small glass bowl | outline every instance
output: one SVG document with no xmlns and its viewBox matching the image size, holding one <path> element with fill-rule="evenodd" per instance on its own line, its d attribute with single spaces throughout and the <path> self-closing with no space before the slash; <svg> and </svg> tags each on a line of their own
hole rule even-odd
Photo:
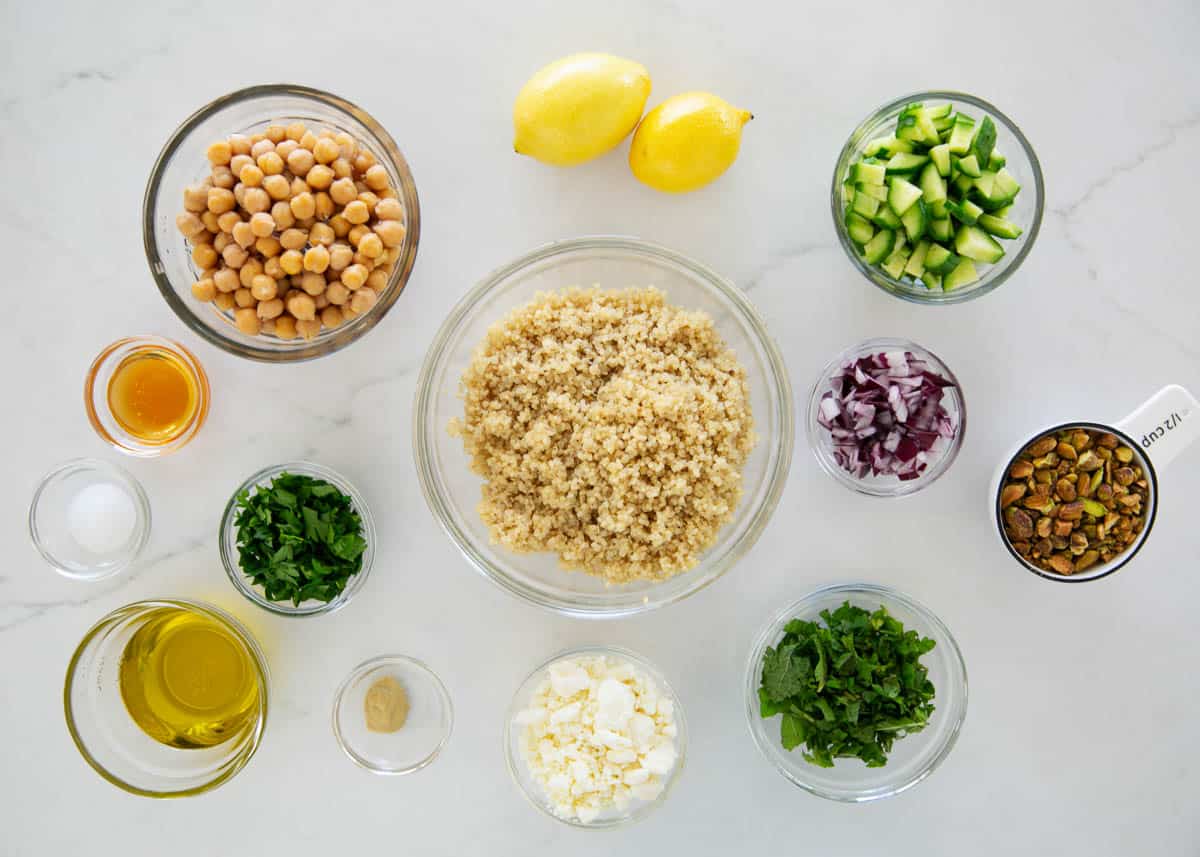
<svg viewBox="0 0 1200 857">
<path fill-rule="evenodd" d="M 896 338 L 873 338 L 862 342 L 843 351 L 823 369 L 810 394 L 808 413 L 808 437 L 810 448 L 822 469 L 841 484 L 857 492 L 878 497 L 896 497 L 910 495 L 930 485 L 946 472 L 957 456 L 965 434 L 967 418 L 965 398 L 959 381 L 947 366 L 933 353 L 910 341 Z M 832 390 L 832 376 L 849 362 L 883 351 L 902 350 L 910 352 L 926 362 L 954 385 L 945 389 L 942 404 L 955 423 L 957 433 L 949 442 L 940 441 L 934 451 L 938 456 L 917 479 L 902 481 L 894 476 L 877 476 L 869 474 L 860 479 L 844 469 L 835 460 L 831 434 L 818 421 L 820 402 L 825 393 Z"/>
<path fill-rule="evenodd" d="M 780 611 L 756 638 L 748 661 L 745 680 L 746 715 L 751 735 L 760 752 L 792 783 L 817 796 L 843 802 L 865 802 L 898 795 L 926 778 L 948 756 L 961 730 L 967 709 L 967 674 L 961 653 L 948 628 L 924 605 L 888 587 L 862 583 L 829 586 L 818 590 Z M 926 729 L 897 740 L 884 767 L 870 768 L 858 759 L 838 759 L 833 768 L 823 768 L 805 761 L 800 747 L 790 752 L 782 747 L 779 716 L 765 719 L 760 715 L 758 692 L 765 650 L 782 639 L 785 625 L 794 618 L 815 622 L 823 609 L 833 610 L 845 602 L 873 611 L 882 605 L 906 627 L 936 641 L 936 647 L 922 658 L 935 689 L 935 710 Z"/>
<path fill-rule="evenodd" d="M 606 618 L 630 615 L 670 605 L 708 586 L 731 568 L 756 541 L 778 504 L 791 463 L 794 423 L 791 388 L 784 362 L 761 317 L 740 290 L 712 270 L 671 250 L 630 237 L 590 236 L 544 245 L 487 276 L 454 308 L 434 338 L 419 376 L 414 406 L 414 457 L 423 493 L 436 519 L 465 557 L 481 573 L 506 590 L 531 603 L 571 616 Z M 460 380 L 488 329 L 513 309 L 531 301 L 538 293 L 594 284 L 608 289 L 655 285 L 674 305 L 709 313 L 723 339 L 745 368 L 757 442 L 743 469 L 743 496 L 732 517 L 694 568 L 666 580 L 614 585 L 582 572 L 561 570 L 553 553 L 519 554 L 495 543 L 477 511 L 483 481 L 473 473 L 461 439 L 449 435 L 450 420 L 463 416 Z"/>
<path fill-rule="evenodd" d="M 125 791 L 145 797 L 166 798 L 193 796 L 212 790 L 233 777 L 249 762 L 261 742 L 268 710 L 269 676 L 265 657 L 256 640 L 242 624 L 220 609 L 200 602 L 179 599 L 137 602 L 111 612 L 90 629 L 76 648 L 68 666 L 64 688 L 64 708 L 67 726 L 75 745 L 88 764 L 106 780 Z M 240 642 L 254 666 L 259 702 L 254 720 L 223 743 L 207 748 L 181 749 L 162 744 L 143 732 L 129 715 L 119 685 L 119 666 L 127 644 L 138 628 L 165 609 L 204 616 L 218 624 Z"/>
<path fill-rule="evenodd" d="M 336 692 L 332 716 L 333 731 L 339 747 L 356 764 L 373 773 L 383 775 L 404 775 L 424 769 L 436 759 L 449 740 L 453 725 L 453 705 L 443 682 L 427 665 L 418 660 L 400 655 L 384 655 L 361 663 L 348 675 Z M 395 678 L 403 687 L 408 697 L 409 709 L 404 725 L 394 733 L 372 732 L 366 728 L 364 704 L 367 691 L 376 680 L 389 676 Z"/>
<path fill-rule="evenodd" d="M 148 542 L 151 526 L 151 509 L 144 490 L 138 481 L 122 468 L 97 459 L 80 458 L 68 461 L 53 469 L 41 480 L 32 498 L 28 518 L 29 533 L 34 546 L 45 560 L 62 575 L 78 580 L 97 581 L 114 575 L 131 565 Z M 135 511 L 135 520 L 129 538 L 115 550 L 105 553 L 98 553 L 79 543 L 71 533 L 70 518 L 71 500 L 81 491 L 94 485 L 110 485 L 119 489 L 128 497 Z"/>
<path fill-rule="evenodd" d="M 290 84 L 252 86 L 220 97 L 186 119 L 167 141 L 150 174 L 143 202 L 143 237 L 147 259 L 158 288 L 174 312 L 191 330 L 220 349 L 239 356 L 267 362 L 302 361 L 328 355 L 352 343 L 372 329 L 395 304 L 407 282 L 415 262 L 420 233 L 420 207 L 413 176 L 395 141 L 373 117 L 351 102 L 321 90 Z M 208 145 L 233 133 L 258 133 L 268 125 L 295 121 L 350 133 L 384 166 L 405 210 L 406 235 L 385 291 L 373 309 L 334 329 L 324 329 L 313 339 L 282 340 L 268 335 L 249 336 L 238 331 L 230 314 L 222 313 L 213 303 L 203 304 L 192 296 L 191 288 L 199 273 L 192 261 L 189 246 L 174 222 L 182 209 L 183 188 L 208 176 L 210 165 L 205 154 Z"/>
<path fill-rule="evenodd" d="M 376 550 L 376 530 L 372 516 L 363 496 L 351 483 L 338 473 L 326 467 L 306 461 L 293 461 L 265 468 L 255 473 L 239 486 L 228 502 L 223 513 L 218 535 L 221 558 L 228 577 L 241 594 L 259 607 L 281 616 L 306 617 L 331 613 L 343 607 L 363 586 L 372 566 Z M 244 491 L 255 493 L 257 488 L 265 485 L 284 472 L 320 479 L 333 485 L 350 498 L 362 521 L 363 535 L 367 542 L 360 571 L 352 576 L 341 593 L 329 602 L 322 602 L 314 599 L 301 602 L 298 606 L 288 602 L 268 601 L 260 587 L 253 584 L 240 568 L 236 524 L 238 496 Z"/>
<path fill-rule="evenodd" d="M 643 819 L 664 802 L 678 780 L 685 763 L 687 744 L 687 728 L 683 708 L 677 696 L 665 678 L 652 664 L 633 652 L 619 647 L 594 645 L 572 648 L 557 654 L 534 669 L 519 686 L 507 713 L 504 728 L 504 745 L 507 768 L 514 782 L 531 805 L 558 821 L 573 827 L 592 830 L 618 828 Z M 660 794 L 652 801 L 633 801 L 624 812 L 611 811 L 590 822 L 560 816 L 554 811 L 541 787 L 532 777 L 520 750 L 520 737 L 524 727 L 516 722 L 517 715 L 527 707 L 537 686 L 547 679 L 547 669 L 565 658 L 603 656 L 614 661 L 629 663 L 654 682 L 659 694 L 672 702 L 677 734 L 675 741 L 677 759 L 673 768 L 665 777 Z"/>
<path fill-rule="evenodd" d="M 84 400 L 89 421 L 98 435 L 117 450 L 134 457 L 147 458 L 162 456 L 179 450 L 193 439 L 206 421 L 211 395 L 207 374 L 195 356 L 180 343 L 162 337 L 145 335 L 122 338 L 106 347 L 93 361 L 85 377 Z M 173 358 L 186 371 L 195 390 L 196 402 L 191 418 L 170 437 L 152 440 L 137 437 L 125 429 L 112 414 L 108 399 L 108 388 L 117 369 L 129 358 L 138 354 L 155 352 Z"/>
<path fill-rule="evenodd" d="M 838 238 L 851 262 L 869 280 L 884 291 L 908 301 L 925 304 L 946 304 L 957 303 L 980 297 L 998 287 L 1018 269 L 1031 250 L 1039 233 L 1044 210 L 1044 185 L 1041 167 L 1033 148 L 1016 124 L 991 103 L 967 94 L 948 90 L 913 93 L 889 102 L 873 112 L 855 129 L 844 146 L 835 166 L 831 195 L 832 215 Z M 1007 159 L 1006 168 L 1020 184 L 1022 189 L 1015 199 L 1009 219 L 1025 231 L 1016 239 L 1001 241 L 1006 253 L 999 263 L 979 266 L 981 279 L 962 288 L 945 292 L 901 279 L 894 279 L 877 267 L 865 264 L 849 236 L 844 222 L 843 183 L 850 165 L 859 159 L 867 144 L 874 138 L 894 134 L 898 114 L 909 104 L 918 101 L 926 104 L 933 102 L 967 106 L 978 124 L 986 114 L 991 117 L 997 128 L 997 148 Z"/>
</svg>

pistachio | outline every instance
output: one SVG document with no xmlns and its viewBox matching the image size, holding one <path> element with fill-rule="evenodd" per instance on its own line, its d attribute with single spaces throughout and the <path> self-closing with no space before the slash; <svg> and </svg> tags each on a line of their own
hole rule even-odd
<svg viewBox="0 0 1200 857">
<path fill-rule="evenodd" d="M 1043 538 L 1034 544 L 1033 551 L 1037 556 L 1048 557 L 1052 554 L 1054 549 L 1053 542 L 1048 538 Z"/>
<path fill-rule="evenodd" d="M 1084 506 L 1083 502 L 1078 501 L 1060 505 L 1057 510 L 1057 515 L 1059 520 L 1070 521 L 1075 521 L 1081 518 L 1084 510 Z"/>
<path fill-rule="evenodd" d="M 1127 509 L 1132 509 L 1141 505 L 1141 499 L 1139 495 L 1133 494 L 1127 494 L 1117 498 L 1117 503 L 1118 505 Z"/>
<path fill-rule="evenodd" d="M 1095 490 L 1095 497 L 1102 503 L 1110 501 L 1113 497 L 1114 493 L 1113 487 L 1106 483 L 1098 486 Z"/>
<path fill-rule="evenodd" d="M 1067 538 L 1056 535 L 1051 537 L 1051 540 L 1054 548 L 1059 551 L 1067 549 L 1069 545 L 1069 542 Z"/>
<path fill-rule="evenodd" d="M 1060 554 L 1052 556 L 1048 559 L 1046 564 L 1053 570 L 1064 575 L 1069 575 L 1074 573 L 1074 563 L 1067 557 Z"/>
<path fill-rule="evenodd" d="M 1021 539 L 1027 539 L 1031 537 L 1033 533 L 1033 523 L 1032 519 L 1026 511 L 1013 507 L 1006 510 L 1005 517 L 1007 522 L 1015 537 Z"/>
<path fill-rule="evenodd" d="M 1089 473 L 1099 469 L 1103 466 L 1103 460 L 1092 450 L 1087 450 L 1082 452 L 1077 460 L 1077 466 L 1079 470 Z"/>
<path fill-rule="evenodd" d="M 1065 440 L 1059 442 L 1056 448 L 1057 454 L 1063 459 L 1073 461 L 1077 459 L 1078 453 L 1074 446 Z"/>
<path fill-rule="evenodd" d="M 1050 537 L 1055 521 L 1048 517 L 1040 517 L 1035 524 L 1035 531 L 1038 537 L 1043 538 Z"/>
<path fill-rule="evenodd" d="M 1056 484 L 1055 489 L 1060 499 L 1067 502 L 1075 501 L 1076 497 L 1076 492 L 1075 485 L 1069 480 L 1065 478 L 1060 478 Z"/>
<path fill-rule="evenodd" d="M 1045 436 L 1036 441 L 1026 449 L 1026 454 L 1033 458 L 1038 458 L 1044 456 L 1052 450 L 1056 448 L 1058 442 L 1056 438 L 1052 436 Z"/>
<path fill-rule="evenodd" d="M 1070 550 L 1073 555 L 1078 556 L 1082 555 L 1089 545 L 1089 540 L 1082 532 L 1076 531 L 1070 536 Z"/>
<path fill-rule="evenodd" d="M 1075 562 L 1073 568 L 1074 572 L 1080 572 L 1086 570 L 1096 563 L 1099 558 L 1099 552 L 1095 550 L 1086 550 Z"/>
<path fill-rule="evenodd" d="M 1073 528 L 1073 522 L 1066 520 L 1058 520 L 1053 522 L 1053 534 L 1059 536 L 1068 536 L 1071 532 Z M 1054 519 L 1044 518 L 1040 520 L 1052 520 Z"/>
<path fill-rule="evenodd" d="M 1097 518 L 1104 518 L 1107 512 L 1106 508 L 1100 503 L 1091 499 L 1087 499 L 1083 501 L 1084 510 L 1087 514 Z"/>
<path fill-rule="evenodd" d="M 1114 434 L 1105 432 L 1100 434 L 1096 439 L 1096 445 L 1104 448 L 1113 449 L 1117 447 L 1119 443 L 1118 439 Z"/>
<path fill-rule="evenodd" d="M 1125 446 L 1121 446 L 1116 449 L 1114 454 L 1119 461 L 1126 464 L 1131 462 L 1133 458 L 1133 452 L 1131 448 Z"/>
<path fill-rule="evenodd" d="M 1011 483 L 1004 486 L 1001 493 L 1000 502 L 1001 508 L 1006 508 L 1014 503 L 1025 495 L 1026 491 L 1026 486 L 1019 483 Z"/>
<path fill-rule="evenodd" d="M 1048 484 L 1054 479 L 1054 472 L 1048 469 L 1037 469 L 1034 474 L 1034 479 L 1037 484 Z"/>
<path fill-rule="evenodd" d="M 1103 473 L 1097 472 L 1092 474 L 1090 482 L 1090 493 L 1095 492 L 1103 480 Z"/>
<path fill-rule="evenodd" d="M 1048 515 L 1053 512 L 1055 504 L 1047 497 L 1036 494 L 1024 498 L 1021 505 L 1028 509 L 1036 511 L 1043 515 Z"/>
<path fill-rule="evenodd" d="M 1133 469 L 1126 467 L 1121 467 L 1114 472 L 1113 477 L 1118 484 L 1124 486 L 1130 486 L 1135 480 L 1135 475 Z"/>
<path fill-rule="evenodd" d="M 1059 457 L 1054 451 L 1034 459 L 1032 463 L 1036 469 L 1055 468 L 1059 462 Z"/>
<path fill-rule="evenodd" d="M 1018 460 L 1010 466 L 1009 474 L 1012 479 L 1019 480 L 1027 478 L 1033 473 L 1034 469 L 1033 465 L 1028 460 Z"/>
</svg>

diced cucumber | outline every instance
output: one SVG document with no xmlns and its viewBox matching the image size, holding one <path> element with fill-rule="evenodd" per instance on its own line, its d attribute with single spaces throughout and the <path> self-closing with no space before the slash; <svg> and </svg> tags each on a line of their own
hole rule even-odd
<svg viewBox="0 0 1200 857">
<path fill-rule="evenodd" d="M 989 213 L 996 218 L 1007 218 L 1012 208 L 1011 203 Z"/>
<path fill-rule="evenodd" d="M 875 215 L 870 219 L 877 227 L 898 230 L 902 228 L 901 218 L 894 213 L 889 206 L 885 204 L 881 204 Z"/>
<path fill-rule="evenodd" d="M 950 158 L 949 145 L 945 143 L 933 147 L 929 151 L 929 156 L 935 165 L 940 176 L 945 177 L 949 177 L 950 173 Z"/>
<path fill-rule="evenodd" d="M 993 150 L 986 165 L 987 169 L 993 171 L 997 171 L 1006 165 L 1006 158 L 993 148 Z"/>
<path fill-rule="evenodd" d="M 958 159 L 957 165 L 960 172 L 973 178 L 977 178 L 982 175 L 982 171 L 975 155 L 971 154 Z"/>
<path fill-rule="evenodd" d="M 929 160 L 929 156 L 905 152 L 900 152 L 890 157 L 887 163 L 887 174 L 904 176 L 914 174 L 924 166 Z"/>
<path fill-rule="evenodd" d="M 970 192 L 976 179 L 961 173 L 950 182 L 956 195 L 963 197 Z"/>
<path fill-rule="evenodd" d="M 940 118 L 933 118 L 932 120 L 934 128 L 939 132 L 939 140 L 943 131 L 945 132 L 952 128 L 954 121 L 953 117 L 948 115 L 948 116 Z"/>
<path fill-rule="evenodd" d="M 974 133 L 974 121 L 960 113 L 955 116 L 955 119 L 948 142 L 949 152 L 956 154 L 963 155 L 967 153 L 970 148 Z"/>
<path fill-rule="evenodd" d="M 909 258 L 909 254 L 902 248 L 892 252 L 881 266 L 881 269 L 893 279 L 899 279 L 903 274 L 904 270 Z"/>
<path fill-rule="evenodd" d="M 942 285 L 945 292 L 970 284 L 978 280 L 979 276 L 975 267 L 970 259 L 961 259 L 951 272 L 944 274 Z"/>
<path fill-rule="evenodd" d="M 854 212 L 848 212 L 845 217 L 845 224 L 849 237 L 860 247 L 870 241 L 875 233 L 875 228 L 867 219 Z"/>
<path fill-rule="evenodd" d="M 936 143 L 938 133 L 929 114 L 920 103 L 913 103 L 906 106 L 897 117 L 896 138 L 930 145 Z"/>
<path fill-rule="evenodd" d="M 963 200 L 962 203 L 951 200 L 947 202 L 947 209 L 950 215 L 963 224 L 974 225 L 982 214 L 984 213 L 982 208 L 968 200 Z"/>
<path fill-rule="evenodd" d="M 893 135 L 888 137 L 881 137 L 870 140 L 864 148 L 863 157 L 873 157 L 881 153 L 888 142 L 894 142 L 896 138 Z"/>
<path fill-rule="evenodd" d="M 940 175 L 936 166 L 932 161 L 923 168 L 920 177 L 920 184 L 923 198 L 925 202 L 931 204 L 945 201 L 947 197 L 946 183 Z"/>
<path fill-rule="evenodd" d="M 937 273 L 941 273 L 944 268 L 950 269 L 954 266 L 952 260 L 956 257 L 952 252 L 940 244 L 936 243 L 932 243 L 927 250 L 924 260 L 924 264 L 927 270 Z"/>
<path fill-rule="evenodd" d="M 926 239 L 922 239 L 914 248 L 905 267 L 904 272 L 909 275 L 915 278 L 919 278 L 925 271 L 925 258 L 928 250 L 932 243 Z"/>
<path fill-rule="evenodd" d="M 927 206 L 929 216 L 932 218 L 943 219 L 949 216 L 947 208 L 947 201 L 941 201 Z"/>
<path fill-rule="evenodd" d="M 953 112 L 953 105 L 950 103 L 943 103 L 945 104 L 929 106 L 925 108 L 930 118 L 935 119 L 950 117 Z"/>
<path fill-rule="evenodd" d="M 1006 239 L 1016 239 L 1021 235 L 1023 230 L 1010 221 L 994 214 L 983 214 L 978 217 L 978 226 L 991 235 Z"/>
<path fill-rule="evenodd" d="M 865 160 L 851 165 L 848 178 L 857 184 L 884 185 L 886 176 L 886 164 L 878 162 L 869 162 Z"/>
<path fill-rule="evenodd" d="M 911 242 L 916 242 L 926 234 L 928 218 L 924 201 L 919 198 L 916 203 L 909 208 L 900 219 L 903 225 L 907 239 Z"/>
<path fill-rule="evenodd" d="M 980 176 L 972 180 L 971 185 L 982 199 L 987 199 L 992 197 L 997 173 L 984 171 Z"/>
<path fill-rule="evenodd" d="M 942 277 L 941 275 L 926 269 L 921 278 L 922 283 L 929 289 L 940 290 L 942 287 Z"/>
<path fill-rule="evenodd" d="M 996 195 L 1000 195 L 1010 197 L 1015 197 L 1020 190 L 1020 185 L 1012 175 L 1005 168 L 1001 167 L 995 174 L 995 185 Z"/>
<path fill-rule="evenodd" d="M 863 252 L 863 259 L 867 264 L 874 265 L 879 263 L 892 252 L 896 232 L 885 229 L 876 233 L 865 246 Z"/>
<path fill-rule="evenodd" d="M 928 230 L 931 237 L 937 241 L 950 241 L 953 235 L 953 228 L 951 220 L 947 218 L 930 219 L 928 226 Z"/>
<path fill-rule="evenodd" d="M 955 248 L 959 255 L 980 262 L 994 263 L 1000 260 L 1004 255 L 1004 251 L 998 242 L 983 230 L 975 226 L 963 225 L 959 229 L 955 237 Z"/>
<path fill-rule="evenodd" d="M 887 188 L 882 185 L 864 184 L 860 183 L 855 187 L 855 192 L 859 193 L 863 193 L 869 196 L 873 197 L 881 202 L 886 202 L 887 196 Z"/>
<path fill-rule="evenodd" d="M 972 145 L 972 150 L 980 164 L 988 164 L 996 141 L 996 127 L 991 117 L 985 115 L 980 124 Z"/>
<path fill-rule="evenodd" d="M 884 147 L 879 154 L 883 156 L 890 157 L 898 153 L 910 153 L 914 151 L 914 146 L 910 141 L 892 138 Z"/>
<path fill-rule="evenodd" d="M 856 192 L 851 207 L 851 211 L 869 219 L 873 217 L 879 209 L 881 204 L 880 201 L 864 193 Z"/>
<path fill-rule="evenodd" d="M 889 180 L 889 191 L 887 204 L 896 214 L 901 216 L 921 198 L 922 190 L 899 176 L 891 176 Z"/>
</svg>

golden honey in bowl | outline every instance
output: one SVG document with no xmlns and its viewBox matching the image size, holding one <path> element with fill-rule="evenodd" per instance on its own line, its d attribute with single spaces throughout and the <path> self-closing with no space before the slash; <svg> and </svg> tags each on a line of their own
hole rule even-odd
<svg viewBox="0 0 1200 857">
<path fill-rule="evenodd" d="M 150 345 L 136 350 L 124 357 L 114 370 L 107 386 L 107 400 L 111 416 L 126 432 L 140 440 L 152 443 L 169 442 L 187 428 L 195 418 L 200 399 L 195 376 L 178 354 L 156 345 Z"/>
<path fill-rule="evenodd" d="M 255 721 L 260 703 L 254 658 L 237 634 L 213 617 L 165 606 L 152 613 L 126 644 L 119 666 L 120 693 L 131 718 L 147 735 L 168 746 L 185 749 L 213 747 L 235 736 Z"/>
</svg>

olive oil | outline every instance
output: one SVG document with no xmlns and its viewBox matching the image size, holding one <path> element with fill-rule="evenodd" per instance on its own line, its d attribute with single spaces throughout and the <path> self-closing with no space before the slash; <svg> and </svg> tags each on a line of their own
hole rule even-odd
<svg viewBox="0 0 1200 857">
<path fill-rule="evenodd" d="M 108 405 L 112 416 L 123 429 L 140 440 L 151 442 L 168 442 L 175 438 L 192 422 L 197 410 L 199 398 L 194 376 L 179 356 L 164 348 L 151 346 L 136 351 L 123 359 L 113 372 L 107 388 Z"/>
<path fill-rule="evenodd" d="M 151 737 L 166 745 L 183 749 L 212 747 L 233 737 L 256 718 L 260 703 L 255 660 L 243 641 L 219 620 L 174 607 L 165 607 L 153 612 L 127 643 L 119 667 L 119 685 L 125 705 L 134 722 Z"/>
</svg>

